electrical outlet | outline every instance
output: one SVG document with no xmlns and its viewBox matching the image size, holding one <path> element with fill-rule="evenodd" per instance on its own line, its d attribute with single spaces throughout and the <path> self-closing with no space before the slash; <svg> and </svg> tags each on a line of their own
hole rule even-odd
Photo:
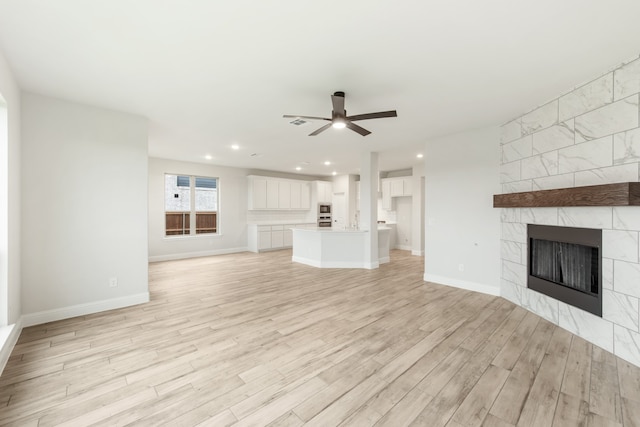
<svg viewBox="0 0 640 427">
<path fill-rule="evenodd" d="M 109 279 L 109 287 L 117 287 L 118 285 L 118 281 L 117 277 L 112 277 L 110 278 Z"/>
<path fill-rule="evenodd" d="M 458 268 L 460 272 L 463 272 L 464 270 L 464 264 L 459 264 Z"/>
</svg>

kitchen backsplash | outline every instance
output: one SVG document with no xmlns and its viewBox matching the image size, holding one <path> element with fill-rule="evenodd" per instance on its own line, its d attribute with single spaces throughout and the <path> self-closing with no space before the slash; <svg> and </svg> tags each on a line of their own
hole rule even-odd
<svg viewBox="0 0 640 427">
<path fill-rule="evenodd" d="M 316 212 L 311 210 L 307 211 L 247 211 L 247 224 L 263 224 L 272 222 L 279 223 L 315 223 L 317 220 Z"/>
</svg>

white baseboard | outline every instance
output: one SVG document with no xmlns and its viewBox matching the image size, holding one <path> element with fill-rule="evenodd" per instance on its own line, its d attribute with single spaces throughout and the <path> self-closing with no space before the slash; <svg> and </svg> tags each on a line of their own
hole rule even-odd
<svg viewBox="0 0 640 427">
<path fill-rule="evenodd" d="M 383 257 L 379 258 L 379 264 L 389 263 L 390 262 L 390 258 L 388 255 L 387 257 Z"/>
<path fill-rule="evenodd" d="M 424 281 L 450 286 L 482 293 L 496 296 L 500 296 L 500 288 L 478 283 L 472 282 L 441 276 L 429 274 L 424 274 Z"/>
<path fill-rule="evenodd" d="M 0 374 L 2 373 L 7 363 L 13 349 L 19 337 L 22 330 L 22 317 L 16 323 L 5 327 L 0 327 Z"/>
<path fill-rule="evenodd" d="M 397 245 L 396 244 L 395 249 L 402 250 L 411 250 L 411 246 L 409 245 Z"/>
<path fill-rule="evenodd" d="M 412 250 L 411 253 L 414 256 L 424 256 L 424 251 L 422 250 Z"/>
<path fill-rule="evenodd" d="M 240 248 L 234 248 L 214 250 L 206 251 L 192 252 L 172 254 L 165 255 L 149 256 L 148 261 L 151 263 L 156 262 L 176 260 L 209 256 L 217 255 L 221 255 L 234 253 L 245 252 L 250 250 L 246 247 L 242 247 Z"/>
<path fill-rule="evenodd" d="M 115 309 L 136 305 L 149 302 L 149 292 L 122 297 L 82 304 L 23 315 L 22 320 L 23 327 L 32 326 L 54 321 Z"/>
<path fill-rule="evenodd" d="M 361 262 L 340 262 L 338 261 L 320 262 L 316 260 L 296 256 L 292 256 L 292 261 L 311 266 L 319 268 L 347 268 L 370 269 L 374 269 L 380 267 L 378 262 L 371 263 Z"/>
</svg>

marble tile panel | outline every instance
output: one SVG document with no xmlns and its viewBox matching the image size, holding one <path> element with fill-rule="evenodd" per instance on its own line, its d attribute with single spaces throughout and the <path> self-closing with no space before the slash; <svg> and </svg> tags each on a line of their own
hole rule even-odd
<svg viewBox="0 0 640 427">
<path fill-rule="evenodd" d="M 520 286 L 526 287 L 527 279 L 527 271 L 526 266 L 516 263 L 504 260 L 502 262 L 502 279 L 510 282 Z"/>
<path fill-rule="evenodd" d="M 614 98 L 616 101 L 640 92 L 640 59 L 636 59 L 614 71 Z"/>
<path fill-rule="evenodd" d="M 616 207 L 613 207 L 613 228 L 623 230 L 631 230 L 640 231 L 640 207 L 636 206 L 620 206 Z"/>
<path fill-rule="evenodd" d="M 509 163 L 532 155 L 532 135 L 528 135 L 509 143 L 504 144 L 502 147 L 502 163 Z"/>
<path fill-rule="evenodd" d="M 614 335 L 615 355 L 637 366 L 640 366 L 640 334 L 627 329 L 621 326 L 615 325 L 614 328 Z"/>
<path fill-rule="evenodd" d="M 632 129 L 637 128 L 639 123 L 638 110 L 638 95 L 636 94 L 613 103 L 584 114 L 575 118 L 575 137 L 576 143 L 599 138 Z"/>
<path fill-rule="evenodd" d="M 502 184 L 502 190 L 503 194 L 532 191 L 533 185 L 532 180 L 527 180 L 523 181 L 519 181 Z"/>
<path fill-rule="evenodd" d="M 614 260 L 602 257 L 602 286 L 604 289 L 613 290 L 613 261 Z"/>
<path fill-rule="evenodd" d="M 569 173 L 565 174 L 552 176 L 533 179 L 533 190 L 543 190 L 563 188 L 570 188 L 575 186 L 574 177 L 574 173 Z"/>
<path fill-rule="evenodd" d="M 529 134 L 549 127 L 558 123 L 558 99 L 551 102 L 536 109 L 521 117 L 523 134 Z"/>
<path fill-rule="evenodd" d="M 533 154 L 538 154 L 543 153 L 575 144 L 574 143 L 574 120 L 572 119 L 550 127 L 541 131 L 534 133 L 532 143 Z"/>
<path fill-rule="evenodd" d="M 639 170 L 638 163 L 629 163 L 631 164 L 620 165 L 577 172 L 575 174 L 575 186 L 581 186 L 616 183 L 623 182 L 634 182 L 638 181 Z"/>
<path fill-rule="evenodd" d="M 634 231 L 620 230 L 602 230 L 602 256 L 611 259 L 638 263 L 638 251 L 639 247 L 638 232 Z"/>
<path fill-rule="evenodd" d="M 523 297 L 523 293 L 527 290 L 526 288 L 504 280 L 501 280 L 501 296 L 517 305 L 522 306 Z"/>
<path fill-rule="evenodd" d="M 550 225 L 558 225 L 558 208 L 525 208 L 521 209 L 521 222 L 527 224 Z"/>
<path fill-rule="evenodd" d="M 504 144 L 513 141 L 522 137 L 522 128 L 521 124 L 520 119 L 518 119 L 501 126 L 501 144 Z"/>
<path fill-rule="evenodd" d="M 613 162 L 613 136 L 607 136 L 602 138 L 592 140 L 558 150 L 558 170 L 560 174 L 604 167 L 612 166 Z"/>
<path fill-rule="evenodd" d="M 520 161 L 515 162 L 502 164 L 500 170 L 500 182 L 503 183 L 511 182 L 520 180 Z"/>
<path fill-rule="evenodd" d="M 519 223 L 501 223 L 502 231 L 502 239 L 508 241 L 523 243 L 527 243 L 527 232 L 526 225 Z"/>
<path fill-rule="evenodd" d="M 636 163 L 640 162 L 640 128 L 636 128 L 625 132 L 619 133 L 614 135 L 613 152 L 613 156 L 614 164 Z"/>
<path fill-rule="evenodd" d="M 587 208 L 581 207 L 565 207 L 563 208 L 559 208 L 558 217 L 558 224 L 561 225 L 571 227 L 578 227 L 602 229 L 612 229 L 612 208 L 608 207 L 591 207 Z"/>
<path fill-rule="evenodd" d="M 608 320 L 616 324 L 632 330 L 638 333 L 639 321 L 639 300 L 636 298 L 605 289 L 603 292 L 603 319 Z"/>
<path fill-rule="evenodd" d="M 610 352 L 613 352 L 613 323 L 591 314 L 585 311 L 559 301 L 559 326 L 585 339 Z"/>
<path fill-rule="evenodd" d="M 522 257 L 521 249 L 522 245 L 520 243 L 509 241 L 501 240 L 501 259 L 509 261 L 516 263 L 521 263 Z"/>
<path fill-rule="evenodd" d="M 593 81 L 582 86 L 563 96 L 559 100 L 559 120 L 562 121 L 575 117 L 613 102 L 613 73 L 611 72 Z"/>
<path fill-rule="evenodd" d="M 558 151 L 552 151 L 546 153 L 522 159 L 521 164 L 521 175 L 522 179 L 526 179 L 557 175 L 558 171 Z"/>
<path fill-rule="evenodd" d="M 520 209 L 516 208 L 504 208 L 502 209 L 501 210 L 501 221 L 504 222 L 520 222 Z"/>
<path fill-rule="evenodd" d="M 527 266 L 528 266 L 528 251 L 527 244 L 525 243 L 520 243 L 521 247 L 521 255 L 522 253 L 521 264 Z"/>
<path fill-rule="evenodd" d="M 640 264 L 633 263 L 622 261 L 614 260 L 614 279 L 613 281 L 614 285 L 613 290 L 617 292 L 632 296 L 636 298 L 640 298 Z"/>
<path fill-rule="evenodd" d="M 523 294 L 523 306 L 529 310 L 551 322 L 557 325 L 559 322 L 559 301 L 527 288 Z"/>
</svg>

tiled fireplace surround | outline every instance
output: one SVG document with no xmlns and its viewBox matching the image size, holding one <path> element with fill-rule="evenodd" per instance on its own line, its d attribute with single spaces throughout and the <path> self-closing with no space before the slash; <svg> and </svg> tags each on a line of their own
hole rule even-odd
<svg viewBox="0 0 640 427">
<path fill-rule="evenodd" d="M 502 229 L 501 246 L 502 270 L 501 295 L 511 301 L 640 367 L 640 207 L 620 207 L 521 208 L 501 210 Z M 640 181 L 640 59 L 636 59 L 502 126 L 501 131 L 502 156 L 501 179 L 503 193 L 564 188 L 620 182 Z M 603 314 L 601 318 L 531 290 L 527 289 L 527 224 L 554 225 L 602 229 Z"/>
</svg>

